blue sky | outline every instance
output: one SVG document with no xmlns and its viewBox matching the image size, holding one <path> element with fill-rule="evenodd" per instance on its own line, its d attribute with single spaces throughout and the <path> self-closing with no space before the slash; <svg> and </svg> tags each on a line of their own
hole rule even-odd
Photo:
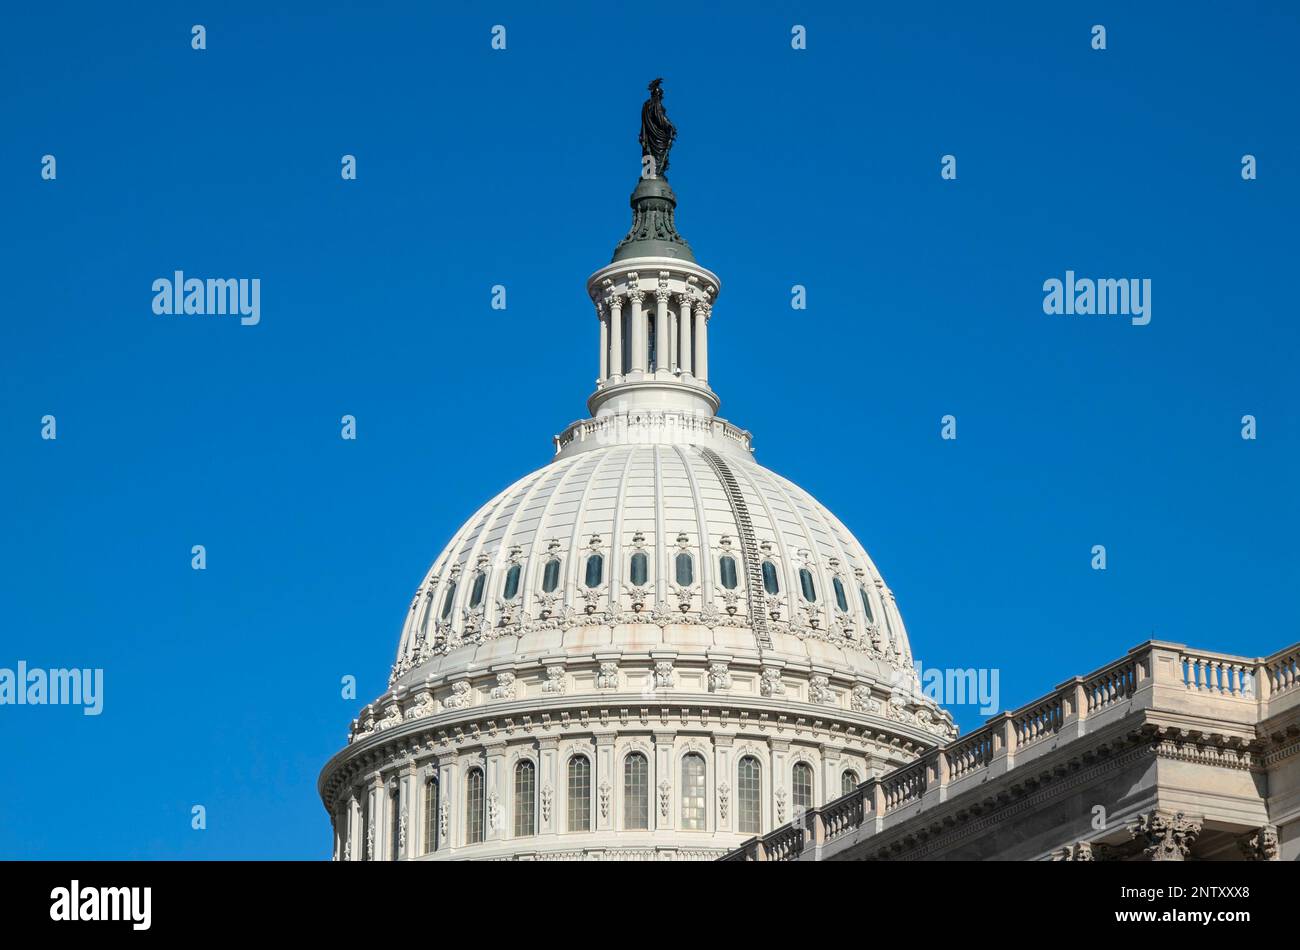
<svg viewBox="0 0 1300 950">
<path fill-rule="evenodd" d="M 0 44 L 5 315 L 0 325 L 0 665 L 103 667 L 104 714 L 87 718 L 74 708 L 0 706 L 0 857 L 328 857 L 331 838 L 314 780 L 361 704 L 340 699 L 340 677 L 355 674 L 361 701 L 383 691 L 409 596 L 454 530 L 491 494 L 550 459 L 550 436 L 581 415 L 596 371 L 596 327 L 583 285 L 625 232 L 640 158 L 636 135 L 646 81 L 660 75 L 679 136 L 670 171 L 682 233 L 725 285 L 711 324 L 711 376 L 727 418 L 754 431 L 758 461 L 809 489 L 857 534 L 892 585 L 923 663 L 999 669 L 1003 707 L 1013 708 L 1153 637 L 1256 656 L 1297 640 L 1300 415 L 1296 396 L 1297 16 L 1290 4 L 680 4 L 394 4 L 24 5 L 9 11 Z M 261 323 L 153 315 L 151 282 L 174 272 L 262 279 Z M 1042 282 L 1065 274 L 1152 280 L 1152 321 L 1044 315 Z M 342 414 L 358 417 L 359 439 L 339 439 Z M 342 154 L 357 155 L 358 180 L 340 179 Z M 957 181 L 940 180 L 941 155 L 957 156 Z M 508 286 L 508 310 L 488 308 L 495 283 Z M 206 545 L 208 570 L 190 570 L 191 545 Z M 1089 569 L 1092 545 L 1107 546 L 1108 570 Z M 791 25 L 807 26 L 808 50 L 790 49 Z M 790 309 L 791 285 L 807 286 L 808 310 Z M 939 439 L 942 415 L 957 416 L 957 441 Z M 190 49 L 191 24 L 207 26 L 207 50 Z M 955 708 L 964 731 L 983 721 L 974 707 Z M 1258 156 L 1259 180 L 1241 180 L 1245 153 Z M 192 805 L 207 807 L 208 830 L 190 830 Z M 490 50 L 490 28 L 507 26 L 507 50 Z M 39 438 L 43 415 L 57 416 L 57 441 Z M 1106 51 L 1089 48 L 1094 23 L 1108 28 Z M 40 179 L 42 155 L 57 157 L 57 180 Z M 1258 439 L 1239 437 L 1245 413 L 1258 417 Z"/>
</svg>

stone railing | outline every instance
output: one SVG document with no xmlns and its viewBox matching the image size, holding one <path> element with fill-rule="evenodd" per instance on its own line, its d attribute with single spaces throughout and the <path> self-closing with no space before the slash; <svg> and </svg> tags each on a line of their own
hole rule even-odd
<svg viewBox="0 0 1300 950">
<path fill-rule="evenodd" d="M 697 442 L 701 436 L 716 439 L 739 446 L 747 453 L 752 453 L 752 437 L 750 432 L 720 418 L 675 410 L 642 411 L 613 413 L 573 422 L 553 438 L 557 455 L 575 443 L 592 442 L 597 445 L 650 443 Z"/>
<path fill-rule="evenodd" d="M 1300 643 L 1261 659 L 1191 650 L 1179 644 L 1150 641 L 1130 650 L 1128 655 L 1088 675 L 1071 679 L 1049 694 L 1015 710 L 992 717 L 983 727 L 926 753 L 918 761 L 864 782 L 852 791 L 761 837 L 752 838 L 719 860 L 737 861 L 813 859 L 824 844 L 853 833 L 860 837 L 886 830 L 927 808 L 1034 759 L 1065 743 L 1097 730 L 1141 709 L 1191 712 L 1211 702 L 1216 717 L 1250 727 L 1300 702 Z"/>
</svg>

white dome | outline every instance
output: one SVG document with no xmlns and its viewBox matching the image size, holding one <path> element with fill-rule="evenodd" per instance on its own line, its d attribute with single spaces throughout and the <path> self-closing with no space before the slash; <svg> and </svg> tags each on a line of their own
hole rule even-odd
<svg viewBox="0 0 1300 950">
<path fill-rule="evenodd" d="M 753 461 L 749 433 L 715 416 L 720 403 L 709 382 L 708 327 L 721 282 L 697 263 L 672 222 L 676 199 L 665 179 L 642 180 L 632 195 L 633 226 L 611 262 L 587 279 L 599 333 L 597 386 L 587 403 L 592 417 L 573 423 L 555 439 L 556 458 L 494 497 L 468 520 L 435 561 L 410 603 L 387 691 L 362 710 L 343 749 L 324 766 L 318 787 L 335 829 L 335 857 L 342 860 L 431 859 L 668 859 L 717 857 L 804 809 L 835 800 L 845 788 L 904 764 L 954 733 L 950 716 L 918 691 L 907 634 L 891 593 L 854 535 L 808 493 Z"/>
<path fill-rule="evenodd" d="M 442 677 L 455 668 L 485 668 L 502 660 L 605 650 L 641 652 L 669 648 L 773 655 L 889 683 L 892 670 L 911 668 L 911 656 L 905 630 L 887 587 L 863 548 L 838 519 L 802 489 L 737 452 L 724 454 L 690 444 L 626 444 L 602 446 L 560 457 L 498 494 L 467 522 L 435 562 L 415 596 L 402 636 L 393 680 L 407 687 L 430 675 Z M 763 623 L 754 631 L 748 601 L 751 580 L 736 505 L 722 476 L 729 470 L 749 518 L 760 567 L 770 563 L 777 594 L 759 589 L 755 607 Z M 645 576 L 632 577 L 632 557 L 642 552 Z M 731 556 L 732 570 L 724 585 L 720 565 Z M 552 563 L 553 590 L 545 590 L 546 564 Z M 602 563 L 588 576 L 588 560 L 595 554 Z M 813 601 L 803 595 L 804 580 L 811 580 Z M 678 555 L 687 557 L 678 576 Z"/>
</svg>

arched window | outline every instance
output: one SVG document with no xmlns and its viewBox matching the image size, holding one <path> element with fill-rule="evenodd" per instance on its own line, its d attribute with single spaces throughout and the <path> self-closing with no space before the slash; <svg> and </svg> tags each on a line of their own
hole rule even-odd
<svg viewBox="0 0 1300 950">
<path fill-rule="evenodd" d="M 558 558 L 553 558 L 546 563 L 543 573 L 543 577 L 542 588 L 544 593 L 551 593 L 555 591 L 558 586 L 560 574 L 560 562 Z"/>
<path fill-rule="evenodd" d="M 867 622 L 874 623 L 874 618 L 867 592 L 865 587 L 859 587 L 860 595 Z"/>
<path fill-rule="evenodd" d="M 859 778 L 857 772 L 851 769 L 843 771 L 842 778 L 842 787 L 841 794 L 845 795 L 854 791 L 859 784 Z"/>
<path fill-rule="evenodd" d="M 833 586 L 836 603 L 840 611 L 847 612 L 849 608 L 844 587 L 839 577 L 833 577 Z"/>
<path fill-rule="evenodd" d="M 438 806 L 438 784 L 435 779 L 431 779 L 424 784 L 423 819 L 423 849 L 425 854 L 432 853 L 437 847 L 437 836 L 438 822 L 437 818 Z"/>
<path fill-rule="evenodd" d="M 591 785 L 590 762 L 588 758 L 582 755 L 576 755 L 570 758 L 568 765 L 568 831 L 591 831 Z"/>
<path fill-rule="evenodd" d="M 476 608 L 481 604 L 485 589 L 487 577 L 485 572 L 480 571 L 476 573 L 471 591 L 469 606 L 470 610 Z"/>
<path fill-rule="evenodd" d="M 804 809 L 811 808 L 813 804 L 813 772 L 811 766 L 806 763 L 801 762 L 794 765 L 792 771 L 792 806 L 796 809 Z"/>
<path fill-rule="evenodd" d="M 805 600 L 809 602 L 815 602 L 817 598 L 813 578 L 811 572 L 806 568 L 799 569 L 799 577 L 802 595 Z"/>
<path fill-rule="evenodd" d="M 643 586 L 647 583 L 648 575 L 648 556 L 643 552 L 636 552 L 631 556 L 630 563 L 630 580 L 633 585 L 638 587 Z"/>
<path fill-rule="evenodd" d="M 735 558 L 729 555 L 723 555 L 719 561 L 720 582 L 724 588 L 730 590 L 736 588 L 738 583 Z"/>
<path fill-rule="evenodd" d="M 456 581 L 451 581 L 448 585 L 442 608 L 441 615 L 441 620 L 447 620 L 451 614 L 454 596 L 456 589 Z"/>
<path fill-rule="evenodd" d="M 745 756 L 739 761 L 736 802 L 739 833 L 756 835 L 761 833 L 761 766 L 757 759 L 752 756 Z"/>
<path fill-rule="evenodd" d="M 624 830 L 648 830 L 649 800 L 648 761 L 642 753 L 631 753 L 624 759 L 624 782 L 623 791 L 624 813 Z"/>
<path fill-rule="evenodd" d="M 779 585 L 777 572 L 774 563 L 765 560 L 762 564 L 762 573 L 764 589 L 770 595 L 774 596 L 779 594 Z"/>
<path fill-rule="evenodd" d="M 681 827 L 685 830 L 706 830 L 706 765 L 703 756 L 695 753 L 690 753 L 682 758 L 681 805 Z"/>
<path fill-rule="evenodd" d="M 482 769 L 475 767 L 468 771 L 466 777 L 466 844 L 472 844 L 484 841 L 485 818 L 484 775 Z"/>
<path fill-rule="evenodd" d="M 684 587 L 691 585 L 693 582 L 693 562 L 690 554 L 685 552 L 681 552 L 676 555 L 675 562 L 675 576 L 678 585 Z"/>
<path fill-rule="evenodd" d="M 508 569 L 503 587 L 503 599 L 509 601 L 514 599 L 517 595 L 519 591 L 519 584 L 521 573 L 521 565 L 515 564 Z"/>
<path fill-rule="evenodd" d="M 514 774 L 514 837 L 530 836 L 536 834 L 535 809 L 536 766 L 531 760 L 521 760 L 516 766 Z"/>
<path fill-rule="evenodd" d="M 586 587 L 590 588 L 594 588 L 600 585 L 603 575 L 603 555 L 596 553 L 589 555 L 586 563 L 585 580 Z"/>
</svg>

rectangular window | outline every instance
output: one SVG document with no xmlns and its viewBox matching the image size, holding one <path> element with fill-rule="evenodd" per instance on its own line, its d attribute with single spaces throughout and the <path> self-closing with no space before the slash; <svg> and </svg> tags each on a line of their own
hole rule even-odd
<svg viewBox="0 0 1300 950">
<path fill-rule="evenodd" d="M 624 765 L 624 830 L 648 830 L 649 797 L 648 792 L 648 764 L 645 755 L 634 753 L 626 757 Z"/>
<path fill-rule="evenodd" d="M 437 833 L 438 825 L 437 816 L 438 806 L 437 785 L 435 781 L 430 780 L 424 785 L 423 844 L 424 854 L 432 853 L 437 848 Z"/>
<path fill-rule="evenodd" d="M 530 761 L 522 761 L 516 767 L 514 789 L 514 836 L 519 837 L 535 835 L 535 765 Z"/>
<path fill-rule="evenodd" d="M 753 757 L 744 757 L 739 764 L 738 773 L 737 804 L 739 831 L 746 834 L 761 834 L 761 776 L 759 763 Z"/>
<path fill-rule="evenodd" d="M 485 803 L 484 792 L 484 775 L 481 769 L 476 768 L 469 771 L 466 781 L 466 844 L 483 842 L 485 821 L 484 810 Z"/>
<path fill-rule="evenodd" d="M 681 827 L 685 830 L 706 830 L 706 768 L 703 756 L 691 753 L 682 759 L 681 816 Z"/>
<path fill-rule="evenodd" d="M 569 760 L 568 775 L 568 831 L 590 831 L 591 805 L 590 762 L 585 756 L 575 756 Z"/>
</svg>

